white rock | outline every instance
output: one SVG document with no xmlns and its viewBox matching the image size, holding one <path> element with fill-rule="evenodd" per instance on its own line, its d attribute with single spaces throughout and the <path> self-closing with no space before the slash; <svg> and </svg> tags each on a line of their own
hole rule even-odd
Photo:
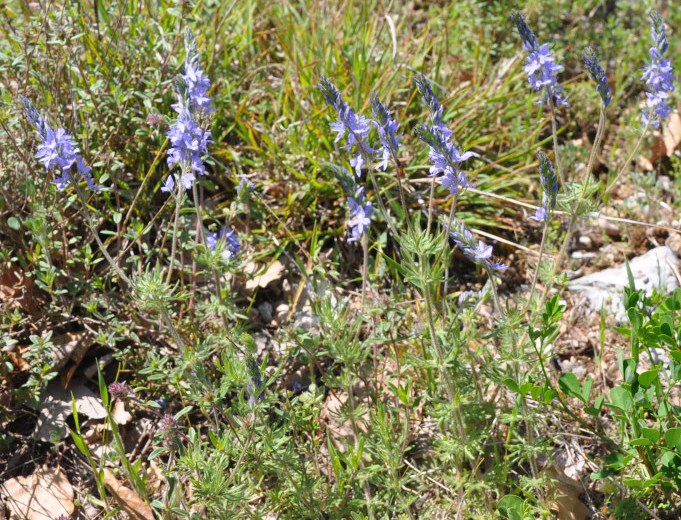
<svg viewBox="0 0 681 520">
<path fill-rule="evenodd" d="M 629 283 L 625 264 L 585 276 L 571 281 L 568 285 L 569 290 L 580 292 L 584 295 L 589 306 L 599 313 L 602 307 L 619 323 L 626 322 L 626 316 L 623 304 L 623 290 Z M 656 289 L 667 294 L 673 291 L 679 284 L 676 274 L 679 270 L 679 260 L 669 247 L 663 246 L 654 249 L 643 255 L 635 258 L 629 262 L 637 289 L 642 290 L 649 295 Z"/>
</svg>

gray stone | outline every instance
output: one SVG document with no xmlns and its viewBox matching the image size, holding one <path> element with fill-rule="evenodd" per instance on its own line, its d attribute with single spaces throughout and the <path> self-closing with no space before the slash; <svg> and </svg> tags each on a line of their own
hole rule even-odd
<svg viewBox="0 0 681 520">
<path fill-rule="evenodd" d="M 625 263 L 621 265 L 598 272 L 570 281 L 568 285 L 569 290 L 578 292 L 584 296 L 588 305 L 596 311 L 600 312 L 601 308 L 605 307 L 607 313 L 613 317 L 618 324 L 626 321 L 626 316 L 623 304 L 623 289 L 629 284 Z M 679 270 L 679 260 L 669 247 L 661 246 L 633 259 L 629 262 L 637 289 L 642 290 L 649 295 L 656 289 L 667 294 L 672 292 L 680 284 L 677 277 Z"/>
</svg>

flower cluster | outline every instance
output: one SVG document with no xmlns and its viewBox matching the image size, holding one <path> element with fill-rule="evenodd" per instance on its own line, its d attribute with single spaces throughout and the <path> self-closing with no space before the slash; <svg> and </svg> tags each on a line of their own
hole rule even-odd
<svg viewBox="0 0 681 520">
<path fill-rule="evenodd" d="M 359 115 L 343 101 L 340 91 L 326 78 L 322 76 L 319 86 L 325 99 L 337 112 L 338 120 L 330 124 L 331 129 L 337 134 L 334 142 L 339 142 L 347 133 L 345 149 L 352 151 L 354 146 L 353 158 L 351 162 L 357 176 L 361 177 L 361 169 L 366 160 L 374 156 L 375 151 L 368 145 L 368 137 L 370 130 L 370 122 L 365 116 Z"/>
<path fill-rule="evenodd" d="M 493 251 L 493 247 L 475 238 L 467 227 L 460 220 L 453 220 L 451 224 L 451 230 L 450 235 L 466 257 L 473 262 L 486 267 L 492 270 L 501 271 L 508 269 L 508 265 L 495 261 L 492 257 Z"/>
<path fill-rule="evenodd" d="M 200 68 L 196 42 L 188 32 L 185 39 L 186 56 L 184 67 L 184 74 L 180 75 L 177 88 L 178 94 L 178 102 L 171 106 L 177 114 L 177 118 L 167 135 L 171 144 L 168 154 L 167 162 L 170 167 L 178 163 L 181 167 L 180 182 L 185 189 L 191 189 L 196 178 L 194 172 L 200 175 L 205 175 L 205 166 L 201 157 L 207 152 L 207 145 L 212 143 L 210 131 L 203 129 L 198 120 L 212 112 L 211 98 L 206 95 L 211 83 Z M 173 176 L 169 176 L 162 187 L 162 191 L 169 192 L 173 190 L 175 183 Z"/>
<path fill-rule="evenodd" d="M 428 107 L 431 114 L 431 127 L 433 131 L 443 133 L 447 138 L 451 136 L 452 132 L 442 121 L 443 109 L 428 80 L 424 75 L 419 73 L 415 77 L 415 82 L 422 99 Z"/>
<path fill-rule="evenodd" d="M 605 72 L 601 66 L 595 53 L 591 47 L 587 47 L 583 54 L 583 60 L 588 73 L 592 79 L 597 85 L 597 89 L 603 103 L 604 108 L 606 109 L 612 99 Z"/>
<path fill-rule="evenodd" d="M 249 356 L 246 361 L 248 371 L 249 379 L 246 384 L 246 389 L 249 396 L 249 403 L 251 406 L 255 406 L 256 400 L 261 400 L 265 397 L 262 392 L 263 386 L 263 382 L 259 367 L 256 361 L 253 357 Z"/>
<path fill-rule="evenodd" d="M 539 161 L 540 179 L 542 190 L 542 206 L 530 218 L 539 222 L 543 222 L 547 217 L 556 205 L 558 188 L 558 178 L 551 162 L 546 154 L 540 150 L 537 155 Z"/>
<path fill-rule="evenodd" d="M 473 156 L 473 152 L 461 152 L 452 141 L 452 132 L 442 121 L 443 110 L 428 81 L 422 74 L 417 74 L 415 78 L 416 85 L 423 100 L 428 107 L 431 114 L 431 126 L 423 126 L 417 130 L 417 136 L 429 146 L 429 155 L 432 165 L 429 171 L 430 176 L 442 174 L 440 181 L 443 187 L 449 190 L 452 195 L 458 193 L 459 189 L 466 188 L 471 186 L 466 177 L 465 172 L 461 171 L 459 164 Z"/>
<path fill-rule="evenodd" d="M 134 394 L 134 390 L 133 389 L 128 382 L 113 382 L 108 387 L 109 394 L 115 399 L 119 399 L 123 400 Z"/>
<path fill-rule="evenodd" d="M 236 232 L 232 228 L 222 227 L 219 232 L 210 232 L 206 234 L 206 246 L 214 253 L 219 247 L 223 257 L 225 260 L 229 260 L 235 257 L 240 251 L 240 243 Z"/>
<path fill-rule="evenodd" d="M 646 93 L 648 110 L 643 112 L 642 119 L 645 125 L 651 124 L 655 128 L 659 127 L 660 122 L 667 118 L 671 114 L 671 109 L 667 102 L 670 92 L 674 90 L 673 82 L 676 78 L 673 73 L 670 59 L 663 59 L 668 47 L 665 31 L 665 25 L 658 13 L 654 11 L 650 13 L 652 34 L 654 45 L 649 50 L 651 61 L 644 71 L 641 78 L 651 90 Z"/>
<path fill-rule="evenodd" d="M 359 240 L 364 233 L 366 233 L 371 223 L 371 218 L 373 214 L 373 208 L 372 203 L 365 200 L 364 192 L 364 188 L 360 187 L 356 191 L 353 197 L 348 197 L 348 206 L 350 210 L 350 217 L 348 224 L 350 231 L 350 235 L 349 242 L 353 242 Z"/>
<path fill-rule="evenodd" d="M 339 90 L 326 78 L 322 76 L 319 87 L 327 103 L 336 110 L 339 120 L 330 124 L 332 130 L 336 132 L 335 143 L 347 135 L 346 149 L 354 152 L 350 162 L 355 174 L 359 179 L 365 160 L 373 159 L 375 152 L 367 142 L 370 129 L 369 120 L 365 117 L 357 114 L 345 103 Z M 369 228 L 373 211 L 372 203 L 366 201 L 363 187 L 357 187 L 356 183 L 353 178 L 344 189 L 353 195 L 348 197 L 348 205 L 350 212 L 350 217 L 348 223 L 350 234 L 349 242 L 357 241 Z M 375 94 L 372 103 L 376 119 L 373 123 L 379 130 L 379 138 L 382 144 L 384 161 L 378 166 L 386 165 L 392 151 L 396 151 L 399 139 L 395 134 L 398 125 L 390 118 L 388 110 L 379 102 Z"/>
<path fill-rule="evenodd" d="M 451 140 L 450 135 L 438 130 L 435 126 L 428 127 L 424 126 L 417 130 L 417 136 L 429 146 L 429 156 L 431 163 L 429 174 L 431 176 L 442 174 L 439 180 L 443 187 L 448 190 L 452 195 L 458 193 L 459 189 L 464 189 L 471 186 L 465 174 L 460 168 L 461 163 L 474 156 L 471 151 L 463 152 L 457 148 Z"/>
<path fill-rule="evenodd" d="M 35 129 L 40 142 L 37 148 L 36 159 L 44 165 L 47 171 L 55 170 L 58 175 L 52 182 L 60 191 L 65 189 L 71 178 L 70 171 L 75 164 L 77 171 L 85 180 L 89 188 L 95 191 L 99 191 L 100 187 L 96 185 L 91 174 L 92 168 L 87 165 L 80 154 L 78 146 L 71 135 L 63 128 L 53 130 L 27 98 L 21 97 L 20 100 L 24 108 L 26 117 Z"/>
<path fill-rule="evenodd" d="M 386 170 L 391 157 L 397 157 L 400 141 L 402 136 L 396 133 L 400 125 L 392 118 L 390 112 L 385 105 L 381 103 L 376 93 L 374 92 L 371 99 L 372 112 L 374 117 L 373 123 L 377 130 L 379 139 L 382 145 L 379 151 L 381 159 L 377 165 L 376 169 Z"/>
<path fill-rule="evenodd" d="M 539 103 L 546 103 L 554 107 L 569 105 L 563 94 L 563 87 L 557 82 L 557 73 L 563 70 L 563 67 L 557 64 L 548 44 L 540 45 L 521 12 L 516 12 L 511 15 L 511 19 L 515 23 L 528 55 L 524 69 L 527 74 L 530 85 L 536 91 L 543 91 L 543 96 Z"/>
</svg>

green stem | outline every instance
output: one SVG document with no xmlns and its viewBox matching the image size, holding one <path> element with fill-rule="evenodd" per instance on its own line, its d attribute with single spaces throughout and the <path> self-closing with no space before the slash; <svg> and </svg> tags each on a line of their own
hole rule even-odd
<svg viewBox="0 0 681 520">
<path fill-rule="evenodd" d="M 168 272 L 166 278 L 166 283 L 169 283 L 172 275 L 174 264 L 175 255 L 176 255 L 177 238 L 179 223 L 179 217 L 180 209 L 183 198 L 182 190 L 183 186 L 179 181 L 176 185 L 177 189 L 177 193 L 173 195 L 175 199 L 175 208 L 174 215 L 173 234 L 171 244 L 171 253 L 170 255 Z"/>
<path fill-rule="evenodd" d="M 638 151 L 642 143 L 649 128 L 650 124 L 650 119 L 644 128 L 644 129 L 635 146 L 630 154 L 620 169 L 612 182 L 608 185 L 603 194 L 604 199 L 608 195 L 628 168 L 632 159 Z"/>
</svg>

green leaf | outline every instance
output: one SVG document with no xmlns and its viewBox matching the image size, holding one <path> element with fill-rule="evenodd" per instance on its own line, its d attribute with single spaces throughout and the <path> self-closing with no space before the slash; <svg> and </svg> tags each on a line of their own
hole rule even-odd
<svg viewBox="0 0 681 520">
<path fill-rule="evenodd" d="M 636 290 L 634 277 L 629 264 L 628 260 L 625 258 L 625 265 L 629 284 L 629 288 L 632 292 Z"/>
<path fill-rule="evenodd" d="M 610 394 L 611 401 L 610 405 L 625 412 L 631 412 L 633 409 L 633 400 L 629 390 L 621 386 L 618 386 L 611 389 Z"/>
<path fill-rule="evenodd" d="M 16 231 L 20 229 L 21 225 L 19 221 L 16 217 L 12 216 L 7 219 L 7 225 L 12 229 Z"/>
<path fill-rule="evenodd" d="M 643 437 L 635 439 L 633 439 L 627 443 L 631 446 L 647 446 L 651 444 L 651 443 L 650 439 Z"/>
<path fill-rule="evenodd" d="M 652 444 L 657 443 L 661 436 L 660 430 L 654 428 L 641 427 L 641 433 L 643 437 L 649 439 Z"/>
<path fill-rule="evenodd" d="M 578 398 L 583 401 L 583 399 L 579 382 L 575 374 L 571 373 L 567 373 L 562 375 L 559 379 L 559 386 L 563 392 L 567 394 Z"/>
<path fill-rule="evenodd" d="M 502 383 L 506 386 L 511 390 L 519 394 L 520 390 L 515 380 L 509 377 L 502 379 Z"/>
<path fill-rule="evenodd" d="M 681 449 L 681 428 L 670 428 L 664 433 L 665 442 L 668 446 L 677 449 Z"/>
<path fill-rule="evenodd" d="M 175 420 L 178 420 L 189 413 L 193 408 L 191 405 L 185 407 L 174 415 Z"/>
<path fill-rule="evenodd" d="M 507 518 L 511 520 L 523 520 L 523 511 L 525 502 L 522 498 L 516 495 L 507 495 L 502 497 L 498 504 L 499 512 L 503 514 Z"/>
<path fill-rule="evenodd" d="M 652 369 L 644 372 L 638 375 L 638 381 L 640 385 L 647 388 L 649 386 L 657 379 L 658 375 L 659 369 L 655 368 L 657 369 Z"/>
</svg>

